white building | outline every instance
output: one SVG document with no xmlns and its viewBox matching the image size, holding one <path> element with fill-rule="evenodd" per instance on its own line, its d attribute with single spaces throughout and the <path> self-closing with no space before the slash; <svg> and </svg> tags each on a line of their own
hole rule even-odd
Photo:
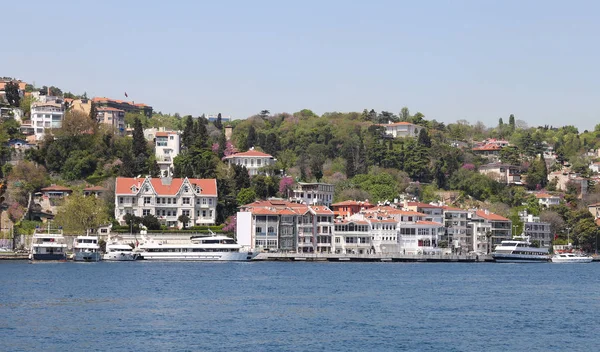
<svg viewBox="0 0 600 352">
<path fill-rule="evenodd" d="M 378 125 L 385 128 L 385 133 L 395 138 L 414 137 L 418 137 L 420 130 L 424 128 L 424 127 L 407 122 L 398 122 L 394 123 L 390 121 L 388 124 L 382 124 Z"/>
<path fill-rule="evenodd" d="M 54 129 L 61 128 L 64 115 L 64 103 L 58 98 L 53 99 L 47 98 L 39 102 L 35 102 L 31 104 L 31 120 L 29 126 L 24 120 L 22 127 L 25 133 L 33 133 L 39 142 L 49 130 Z"/>
<path fill-rule="evenodd" d="M 266 166 L 272 165 L 275 163 L 276 159 L 272 156 L 268 154 L 255 150 L 252 148 L 245 152 L 238 153 L 230 155 L 224 158 L 224 159 L 228 161 L 229 165 L 234 164 L 240 165 L 246 167 L 250 176 L 259 175 L 257 174 L 261 173 L 260 169 Z"/>
<path fill-rule="evenodd" d="M 551 229 L 551 224 L 546 222 L 542 222 L 539 216 L 535 216 L 526 212 L 528 211 L 524 211 L 519 213 L 520 218 L 523 223 L 523 235 L 528 236 L 531 241 L 538 241 L 541 248 L 542 247 L 549 248 L 552 243 L 553 237 Z"/>
<path fill-rule="evenodd" d="M 548 207 L 558 205 L 560 204 L 561 197 L 552 195 L 546 193 L 538 193 L 535 195 L 538 200 L 539 204 Z"/>
<path fill-rule="evenodd" d="M 468 211 L 463 209 L 446 206 L 443 206 L 444 214 L 444 224 L 446 228 L 446 238 L 449 242 L 449 245 L 455 253 L 465 253 L 472 250 L 472 238 L 468 233 L 468 221 L 470 220 Z"/>
<path fill-rule="evenodd" d="M 328 207 L 331 207 L 333 199 L 335 187 L 333 184 L 321 183 L 311 183 L 299 182 L 294 185 L 290 199 L 290 201 L 297 202 L 309 205 L 324 205 Z"/>
<path fill-rule="evenodd" d="M 155 132 L 155 153 L 156 159 L 161 171 L 161 177 L 168 177 L 172 176 L 173 168 L 174 167 L 173 162 L 174 158 L 180 153 L 180 134 L 176 131 L 170 131 L 162 132 Z"/>
<path fill-rule="evenodd" d="M 116 181 L 115 194 L 115 218 L 121 225 L 125 224 L 124 215 L 131 214 L 141 217 L 148 215 L 155 215 L 160 222 L 168 227 L 180 227 L 184 226 L 179 220 L 179 216 L 184 215 L 188 216 L 190 220 L 187 225 L 191 226 L 198 225 L 214 225 L 216 220 L 217 188 L 215 179 L 162 178 L 158 179 L 149 177 L 143 178 L 130 178 L 118 177 Z"/>
</svg>

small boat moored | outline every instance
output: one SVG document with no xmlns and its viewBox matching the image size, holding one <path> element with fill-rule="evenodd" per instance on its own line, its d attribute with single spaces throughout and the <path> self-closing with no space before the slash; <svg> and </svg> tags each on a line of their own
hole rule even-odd
<svg viewBox="0 0 600 352">
<path fill-rule="evenodd" d="M 78 236 L 74 239 L 73 248 L 73 261 L 92 262 L 97 262 L 102 260 L 102 258 L 98 241 L 98 236 Z"/>
<path fill-rule="evenodd" d="M 578 255 L 574 253 L 558 253 L 554 255 L 553 255 L 551 259 L 552 263 L 591 263 L 593 259 L 594 258 L 590 256 Z"/>
<path fill-rule="evenodd" d="M 61 229 L 51 230 L 49 226 L 46 230 L 36 229 L 32 238 L 30 254 L 29 255 L 29 259 L 33 261 L 66 261 L 66 255 L 67 245 Z"/>
<path fill-rule="evenodd" d="M 107 244 L 106 248 L 106 252 L 103 258 L 106 261 L 134 261 L 138 258 L 138 254 L 134 252 L 132 247 L 127 244 L 114 243 L 110 243 L 112 244 Z"/>
</svg>

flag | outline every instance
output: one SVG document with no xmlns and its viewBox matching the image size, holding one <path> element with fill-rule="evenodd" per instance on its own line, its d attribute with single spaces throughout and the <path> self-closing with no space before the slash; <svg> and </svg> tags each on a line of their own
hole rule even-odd
<svg viewBox="0 0 600 352">
<path fill-rule="evenodd" d="M 125 97 L 128 97 L 128 94 L 126 92 L 124 93 Z"/>
<path fill-rule="evenodd" d="M 558 234 L 555 233 L 554 238 L 554 240 L 558 239 Z"/>
</svg>

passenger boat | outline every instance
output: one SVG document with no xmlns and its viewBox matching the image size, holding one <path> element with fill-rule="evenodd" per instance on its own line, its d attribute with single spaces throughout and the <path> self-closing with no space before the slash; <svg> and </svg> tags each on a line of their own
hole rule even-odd
<svg viewBox="0 0 600 352">
<path fill-rule="evenodd" d="M 32 238 L 31 247 L 29 257 L 30 260 L 35 261 L 66 261 L 66 255 L 67 245 L 61 229 L 52 230 L 48 226 L 47 230 L 36 229 Z"/>
<path fill-rule="evenodd" d="M 533 247 L 528 237 L 521 237 L 521 239 L 516 237 L 511 240 L 502 241 L 500 245 L 496 246 L 492 253 L 492 257 L 495 262 L 504 263 L 525 263 L 544 262 L 548 262 L 550 259 L 547 248 L 543 248 Z"/>
<path fill-rule="evenodd" d="M 110 243 L 112 244 L 107 244 L 106 248 L 106 252 L 103 258 L 106 261 L 135 261 L 138 257 L 138 253 L 134 253 L 132 248 L 129 244 Z"/>
<path fill-rule="evenodd" d="M 573 253 L 558 253 L 554 255 L 553 255 L 551 259 L 552 263 L 588 263 L 592 262 L 593 258 L 593 257 L 589 256 L 577 255 Z"/>
<path fill-rule="evenodd" d="M 139 245 L 137 249 L 141 259 L 148 260 L 173 261 L 246 261 L 250 260 L 256 256 L 258 252 L 249 250 L 238 244 L 232 238 L 221 235 L 213 235 L 204 237 L 192 236 L 187 244 L 170 244 L 159 241 L 147 241 Z"/>
<path fill-rule="evenodd" d="M 100 252 L 100 249 L 98 241 L 98 236 L 77 236 L 74 241 L 73 246 L 73 261 L 93 262 L 97 262 L 102 260 L 102 256 Z"/>
</svg>

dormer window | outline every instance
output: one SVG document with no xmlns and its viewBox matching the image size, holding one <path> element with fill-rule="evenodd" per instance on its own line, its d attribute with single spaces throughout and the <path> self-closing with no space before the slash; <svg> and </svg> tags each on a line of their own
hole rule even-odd
<svg viewBox="0 0 600 352">
<path fill-rule="evenodd" d="M 200 193 L 201 191 L 200 187 L 198 186 L 197 185 L 195 189 L 197 193 Z"/>
<path fill-rule="evenodd" d="M 184 192 L 187 192 L 185 193 L 189 192 L 189 190 L 188 186 L 184 186 Z"/>
<path fill-rule="evenodd" d="M 137 192 L 137 187 L 136 186 L 132 186 L 131 189 L 131 190 L 133 193 Z"/>
<path fill-rule="evenodd" d="M 150 191 L 149 186 L 146 185 L 144 189 L 146 191 L 144 192 L 149 192 Z"/>
</svg>

